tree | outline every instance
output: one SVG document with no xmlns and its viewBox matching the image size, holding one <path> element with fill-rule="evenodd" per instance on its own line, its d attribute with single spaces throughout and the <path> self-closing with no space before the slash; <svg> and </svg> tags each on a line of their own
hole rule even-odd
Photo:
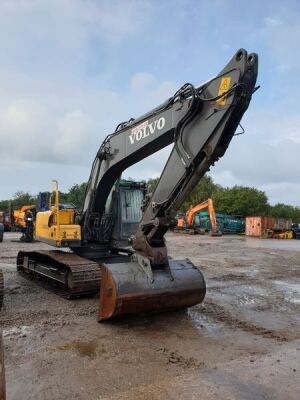
<svg viewBox="0 0 300 400">
<path fill-rule="evenodd" d="M 235 186 L 231 188 L 223 188 L 219 187 L 213 194 L 213 198 L 215 207 L 218 212 L 222 212 L 231 215 L 238 214 L 243 216 L 266 215 L 270 212 L 270 207 L 268 203 L 268 199 L 265 192 L 258 190 L 254 188 L 239 186 Z"/>
<path fill-rule="evenodd" d="M 214 183 L 211 177 L 207 175 L 206 175 L 202 177 L 197 185 L 191 193 L 183 204 L 182 207 L 183 210 L 186 211 L 192 206 L 194 206 L 201 202 L 202 202 L 213 196 L 213 193 L 220 188 L 220 186 Z"/>
<path fill-rule="evenodd" d="M 293 206 L 282 203 L 278 203 L 271 207 L 270 215 L 277 218 L 288 218 L 293 220 L 293 222 L 300 222 L 300 208 L 298 207 L 293 207 Z"/>
<path fill-rule="evenodd" d="M 6 212 L 6 214 L 9 210 L 9 206 L 10 200 L 1 200 L 0 203 L 0 210 Z"/>
<path fill-rule="evenodd" d="M 151 178 L 147 180 L 149 181 L 146 182 L 147 189 L 149 194 L 150 193 L 154 193 L 153 192 L 155 189 L 158 183 L 159 179 L 159 177 L 155 178 Z"/>
<path fill-rule="evenodd" d="M 79 209 L 81 209 L 84 201 L 87 184 L 85 181 L 84 183 L 78 184 L 74 184 L 70 189 L 68 193 L 61 193 L 60 196 L 60 201 L 66 203 L 72 203 Z"/>
<path fill-rule="evenodd" d="M 27 192 L 19 191 L 15 193 L 14 197 L 13 195 L 12 203 L 13 207 L 18 208 L 22 206 L 23 205 L 29 205 L 36 204 L 37 198 L 29 193 Z"/>
</svg>

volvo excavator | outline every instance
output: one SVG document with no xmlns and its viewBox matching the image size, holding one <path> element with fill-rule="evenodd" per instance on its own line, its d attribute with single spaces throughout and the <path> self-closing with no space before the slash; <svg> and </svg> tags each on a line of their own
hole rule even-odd
<svg viewBox="0 0 300 400">
<path fill-rule="evenodd" d="M 175 216 L 183 202 L 203 176 L 225 152 L 256 89 L 258 58 L 255 53 L 248 54 L 246 50 L 240 48 L 218 75 L 198 86 L 186 83 L 170 98 L 162 104 L 139 118 L 120 123 L 113 134 L 108 135 L 101 145 L 94 161 L 87 187 L 83 208 L 80 214 L 69 219 L 63 217 L 63 211 L 54 206 L 46 214 L 38 213 L 36 221 L 36 232 L 39 240 L 49 243 L 58 248 L 67 247 L 69 251 L 55 250 L 51 251 L 19 252 L 17 259 L 17 270 L 33 274 L 38 274 L 60 283 L 71 296 L 95 292 L 100 284 L 100 300 L 98 320 L 103 321 L 119 315 L 141 313 L 189 307 L 202 302 L 206 291 L 205 281 L 200 269 L 187 259 L 175 260 L 169 257 L 164 236 L 168 229 L 176 224 Z M 125 246 L 120 239 L 120 221 L 128 209 L 125 201 L 125 208 L 121 203 L 119 178 L 124 170 L 170 144 L 173 148 L 153 193 L 144 197 L 139 221 Z M 133 199 L 131 203 L 132 211 L 136 210 L 137 204 Z M 133 184 L 132 190 L 141 190 Z"/>
</svg>

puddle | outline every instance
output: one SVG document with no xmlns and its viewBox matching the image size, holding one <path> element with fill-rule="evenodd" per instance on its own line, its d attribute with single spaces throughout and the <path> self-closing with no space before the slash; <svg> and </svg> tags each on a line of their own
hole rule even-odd
<svg viewBox="0 0 300 400">
<path fill-rule="evenodd" d="M 239 304 L 244 305 L 251 305 L 256 303 L 257 301 L 256 299 L 245 294 L 245 295 L 239 297 L 238 300 Z"/>
<path fill-rule="evenodd" d="M 224 293 L 234 298 L 249 299 L 253 298 L 252 299 L 257 302 L 257 301 L 268 296 L 268 293 L 266 289 L 255 285 L 229 285 L 229 283 L 226 287 L 222 288 L 222 293 Z"/>
<path fill-rule="evenodd" d="M 201 334 L 205 334 L 210 335 L 218 332 L 220 328 L 220 325 L 209 320 L 209 318 L 205 315 L 204 315 L 200 312 L 191 308 L 187 309 L 187 314 L 190 319 L 192 323 L 197 329 L 197 330 L 201 332 Z"/>
<path fill-rule="evenodd" d="M 246 237 L 244 243 L 246 247 L 253 248 L 260 248 L 278 250 L 300 251 L 300 247 L 299 242 L 298 240 L 294 240 L 266 239 L 260 239 L 256 238 Z M 277 252 L 272 254 L 277 255 Z"/>
<path fill-rule="evenodd" d="M 252 268 L 247 270 L 247 276 L 252 278 L 255 277 L 256 277 L 256 276 L 260 271 L 261 270 L 252 267 Z"/>
<path fill-rule="evenodd" d="M 93 340 L 89 341 L 75 341 L 67 343 L 61 346 L 56 347 L 57 350 L 64 351 L 73 351 L 77 352 L 80 356 L 94 358 L 101 353 L 107 352 L 105 351 L 104 345 L 100 345 L 97 341 L 98 340 Z"/>
<path fill-rule="evenodd" d="M 294 298 L 290 297 L 290 299 L 288 296 L 287 298 L 291 303 L 300 304 L 300 298 Z"/>
<path fill-rule="evenodd" d="M 286 300 L 292 303 L 299 304 L 300 304 L 300 283 L 292 283 L 284 281 L 274 281 L 275 284 L 281 289 L 285 292 L 284 296 Z"/>
<path fill-rule="evenodd" d="M 256 296 L 250 295 L 244 293 L 240 294 L 236 293 L 229 292 L 231 293 L 220 292 L 222 293 L 214 293 L 212 297 L 216 302 L 230 306 L 235 305 L 236 307 L 241 306 L 251 306 L 255 305 L 262 300 Z M 231 287 L 231 291 L 234 290 Z"/>
<path fill-rule="evenodd" d="M 3 337 L 13 336 L 16 335 L 20 337 L 26 337 L 29 332 L 30 332 L 32 328 L 29 326 L 25 326 L 24 324 L 24 326 L 9 328 L 11 329 L 4 329 L 3 332 Z"/>
<path fill-rule="evenodd" d="M 274 281 L 275 284 L 283 287 L 285 289 L 283 290 L 292 291 L 300 294 L 300 283 L 292 283 L 284 281 Z"/>
</svg>

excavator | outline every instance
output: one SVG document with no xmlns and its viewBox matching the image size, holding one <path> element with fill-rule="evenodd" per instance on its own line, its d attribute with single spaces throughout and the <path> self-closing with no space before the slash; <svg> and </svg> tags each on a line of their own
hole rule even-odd
<svg viewBox="0 0 300 400">
<path fill-rule="evenodd" d="M 222 232 L 218 228 L 216 216 L 212 198 L 210 198 L 192 207 L 188 210 L 185 215 L 181 215 L 177 220 L 177 225 L 174 230 L 176 232 L 185 232 L 193 234 L 193 233 L 197 233 L 197 229 L 195 227 L 195 217 L 198 212 L 202 210 L 207 208 L 209 214 L 211 225 L 211 231 L 209 232 L 211 236 L 222 236 Z"/>
<path fill-rule="evenodd" d="M 54 245 L 57 249 L 50 251 L 19 251 L 17 258 L 17 270 L 44 276 L 60 284 L 71 296 L 92 293 L 100 286 L 99 321 L 127 314 L 134 314 L 190 307 L 203 301 L 206 291 L 206 284 L 200 269 L 187 259 L 175 260 L 169 257 L 164 236 L 168 229 L 176 224 L 175 216 L 181 205 L 202 177 L 219 158 L 223 156 L 257 87 L 258 58 L 255 53 L 248 54 L 246 50 L 240 48 L 220 73 L 198 87 L 186 82 L 170 99 L 137 119 L 131 119 L 118 125 L 114 133 L 107 136 L 101 145 L 94 160 L 87 186 L 83 207 L 79 215 L 63 219 L 62 212 L 56 205 L 45 213 L 37 213 L 36 224 L 37 239 Z M 132 183 L 127 188 L 119 181 L 123 171 L 170 144 L 174 145 L 153 194 L 141 197 L 141 187 Z M 130 234 L 129 228 L 122 237 L 121 227 L 125 217 L 132 215 L 134 223 L 127 225 L 135 228 L 126 245 L 122 239 Z M 142 199 L 142 205 L 139 216 L 137 210 Z M 63 246 L 70 250 L 62 251 Z"/>
</svg>

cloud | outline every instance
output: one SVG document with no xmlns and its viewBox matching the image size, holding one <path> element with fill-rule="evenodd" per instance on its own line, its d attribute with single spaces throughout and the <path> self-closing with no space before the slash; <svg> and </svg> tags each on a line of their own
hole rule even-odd
<svg viewBox="0 0 300 400">
<path fill-rule="evenodd" d="M 51 81 L 10 72 L 0 73 L 0 84 L 3 88 L 0 103 L 0 169 L 10 176 L 10 184 L 1 187 L 0 198 L 9 197 L 3 193 L 10 191 L 11 195 L 18 190 L 29 190 L 41 186 L 43 181 L 49 174 L 49 179 L 61 177 L 64 191 L 78 180 L 87 180 L 92 163 L 97 151 L 106 135 L 112 133 L 118 123 L 131 117 L 138 117 L 156 106 L 169 97 L 177 90 L 178 86 L 175 82 L 167 81 L 161 81 L 152 74 L 146 72 L 134 74 L 128 81 L 128 90 L 119 93 L 108 90 L 101 90 L 88 86 L 74 87 L 68 83 L 61 85 Z M 143 179 L 159 174 L 168 155 L 164 152 L 156 155 L 133 167 L 129 170 L 128 174 L 141 180 L 140 173 L 143 169 Z M 22 182 L 23 171 L 28 171 L 24 174 L 29 175 L 31 183 Z M 66 176 L 62 176 L 59 165 L 63 166 Z M 77 171 L 75 175 L 71 173 L 72 168 Z M 14 85 L 8 84 L 7 76 Z M 83 173 L 77 172 L 80 165 Z M 51 173 L 46 174 L 46 170 Z"/>
<path fill-rule="evenodd" d="M 1 140 L 0 155 L 2 161 L 9 159 L 18 163 L 27 161 L 45 163 L 43 162 L 74 163 L 82 160 L 87 139 L 91 130 L 89 117 L 81 111 L 69 111 L 60 116 L 55 114 L 54 110 L 46 108 L 43 104 L 27 98 L 28 99 L 19 99 L 9 104 L 7 107 L 0 109 L 0 136 Z"/>
<path fill-rule="evenodd" d="M 256 143 L 242 142 L 238 145 L 232 145 L 226 158 L 221 162 L 223 170 L 229 170 L 236 181 L 242 182 L 247 186 L 253 186 L 263 184 L 270 184 L 287 182 L 292 183 L 299 183 L 299 174 L 298 159 L 300 152 L 300 143 L 289 139 L 285 139 L 275 145 Z"/>
<path fill-rule="evenodd" d="M 139 32 L 150 19 L 151 13 L 151 4 L 147 1 L 140 2 L 137 0 L 130 0 L 125 2 L 120 0 L 113 2 L 108 0 L 103 2 L 102 3 L 100 8 L 96 1 L 89 9 L 86 9 L 85 2 L 81 2 L 82 12 L 85 8 L 86 12 L 82 13 L 85 26 L 89 25 L 93 27 L 94 31 L 93 33 L 99 38 L 109 43 L 114 43 L 119 41 L 127 35 L 131 35 Z"/>
<path fill-rule="evenodd" d="M 285 8 L 281 10 L 281 14 L 280 17 L 275 14 L 274 16 L 269 16 L 264 18 L 264 25 L 260 31 L 259 36 L 267 48 L 271 57 L 276 63 L 276 68 L 278 72 L 289 73 L 294 70 L 300 71 L 300 54 L 297 50 L 296 44 L 300 42 L 300 28 L 299 19 L 300 15 L 299 10 L 297 10 Z"/>
<path fill-rule="evenodd" d="M 232 141 L 227 151 L 222 159 L 218 161 L 215 167 L 211 169 L 211 175 L 216 182 L 224 186 L 230 186 L 239 185 L 255 187 L 266 192 L 270 200 L 271 204 L 278 202 L 300 205 L 299 198 L 300 191 L 299 168 L 300 140 L 300 116 L 286 113 L 283 115 L 270 110 L 259 110 L 251 109 L 245 116 L 242 123 L 246 131 L 244 135 L 235 137 Z"/>
<path fill-rule="evenodd" d="M 28 84 L 27 77 L 15 76 L 18 81 L 18 87 L 13 94 L 8 87 L 1 92 L 6 101 L 0 101 L 0 135 L 1 141 L 0 156 L 18 160 L 27 159 L 29 150 L 31 149 L 31 160 L 42 162 L 60 162 L 64 153 L 64 162 L 71 162 L 72 156 L 76 159 L 83 150 L 82 146 L 87 144 L 90 155 L 95 149 L 95 143 L 100 146 L 101 142 L 107 134 L 111 133 L 119 122 L 132 116 L 136 117 L 156 106 L 173 94 L 179 86 L 175 83 L 170 81 L 160 81 L 147 72 L 141 75 L 134 75 L 130 80 L 132 84 L 126 92 L 120 93 L 106 90 L 97 90 L 89 87 L 81 88 L 76 88 L 67 85 L 60 87 L 56 85 L 54 94 L 49 82 L 31 79 Z M 136 76 L 151 77 L 146 85 Z M 2 81 L 5 89 L 5 77 L 0 74 L 0 85 Z M 36 93 L 34 87 L 40 87 Z M 29 86 L 33 87 L 32 92 Z"/>
<path fill-rule="evenodd" d="M 131 85 L 131 89 L 135 91 L 143 89 L 141 90 L 147 89 L 150 85 L 150 87 L 157 83 L 155 78 L 153 74 L 145 72 L 139 72 L 141 73 L 137 73 L 133 76 L 132 76 L 130 81 Z"/>
<path fill-rule="evenodd" d="M 268 195 L 270 200 L 271 206 L 277 203 L 281 203 L 290 204 L 295 206 L 300 207 L 300 201 L 299 197 L 300 189 L 300 182 L 295 183 L 283 182 L 279 183 L 266 184 L 259 186 L 259 189 L 264 190 Z"/>
<path fill-rule="evenodd" d="M 2 159 L 6 159 L 15 160 L 33 158 L 33 159 L 37 157 L 37 146 L 34 145 L 38 139 L 38 135 L 44 130 L 45 134 L 45 140 L 41 142 L 41 152 L 49 147 L 51 143 L 47 134 L 48 129 L 51 127 L 51 118 L 47 110 L 40 104 L 29 98 L 24 98 L 22 99 L 17 99 L 6 106 L 0 109 L 0 136 L 1 140 L 0 155 Z"/>
<path fill-rule="evenodd" d="M 276 18 L 269 17 L 265 17 L 264 20 L 265 25 L 267 28 L 271 28 L 272 29 L 281 26 L 283 23 L 280 19 Z"/>
<path fill-rule="evenodd" d="M 245 135 L 234 137 L 228 149 L 223 158 L 219 160 L 215 167 L 211 169 L 211 173 L 216 182 L 224 186 L 230 186 L 239 185 L 255 187 L 265 191 L 269 197 L 272 204 L 276 202 L 290 203 L 295 205 L 299 204 L 300 187 L 299 172 L 300 134 L 300 116 L 289 111 L 284 113 L 267 108 L 255 108 L 255 97 L 242 121 L 242 125 L 245 129 Z M 280 190 L 285 187 L 288 190 Z"/>
<path fill-rule="evenodd" d="M 294 2 L 273 2 L 262 10 L 259 1 L 239 8 L 234 2 L 214 1 L 210 5 L 182 0 L 160 2 L 132 0 L 72 0 L 34 1 L 1 0 L 0 5 L 0 48 L 2 56 L 0 71 L 0 165 L 5 177 L 5 184 L 0 187 L 0 199 L 20 189 L 35 192 L 45 184 L 44 190 L 48 189 L 48 179 L 57 177 L 64 189 L 77 182 L 87 179 L 93 159 L 105 136 L 113 131 L 119 122 L 141 116 L 168 98 L 187 80 L 197 84 L 215 74 L 240 45 L 260 53 L 259 82 L 263 87 L 255 96 L 242 122 L 246 129 L 246 135 L 235 138 L 224 157 L 212 171 L 225 184 L 259 185 L 266 188 L 278 199 L 280 194 L 274 187 L 283 187 L 284 183 L 298 187 L 296 176 L 300 121 L 298 101 L 300 55 L 294 44 L 300 41 L 299 8 Z M 169 148 L 130 168 L 129 174 L 138 179 L 159 175 L 167 158 Z M 285 167 L 275 167 L 275 163 L 283 163 L 283 157 L 287 159 Z M 247 25 L 244 20 L 245 9 L 248 16 Z M 29 174 L 30 180 L 26 190 L 26 178 Z M 167 17 L 172 9 L 172 18 Z"/>
<path fill-rule="evenodd" d="M 80 160 L 84 159 L 84 150 L 88 142 L 91 141 L 90 133 L 92 132 L 91 123 L 89 116 L 85 114 L 81 111 L 78 110 L 76 111 L 67 112 L 64 116 L 58 123 L 58 128 L 57 130 L 58 136 L 55 142 L 54 149 L 54 157 L 56 153 L 60 160 L 66 161 L 71 160 L 74 162 L 73 157 L 81 155 Z"/>
<path fill-rule="evenodd" d="M 14 48 L 19 49 L 19 42 L 14 40 L 23 34 L 24 41 L 34 46 L 45 40 L 67 48 L 77 48 L 82 47 L 92 38 L 111 44 L 116 43 L 128 36 L 139 32 L 148 21 L 151 16 L 151 3 L 146 0 L 141 3 L 137 0 L 117 1 L 102 0 L 100 5 L 97 0 L 54 0 L 50 2 L 45 0 L 38 1 L 30 0 L 25 1 L 11 0 L 5 0 L 0 2 L 0 32 L 3 33 L 1 43 L 8 39 L 10 44 L 15 44 Z M 15 24 L 9 23 L 14 18 Z"/>
</svg>

